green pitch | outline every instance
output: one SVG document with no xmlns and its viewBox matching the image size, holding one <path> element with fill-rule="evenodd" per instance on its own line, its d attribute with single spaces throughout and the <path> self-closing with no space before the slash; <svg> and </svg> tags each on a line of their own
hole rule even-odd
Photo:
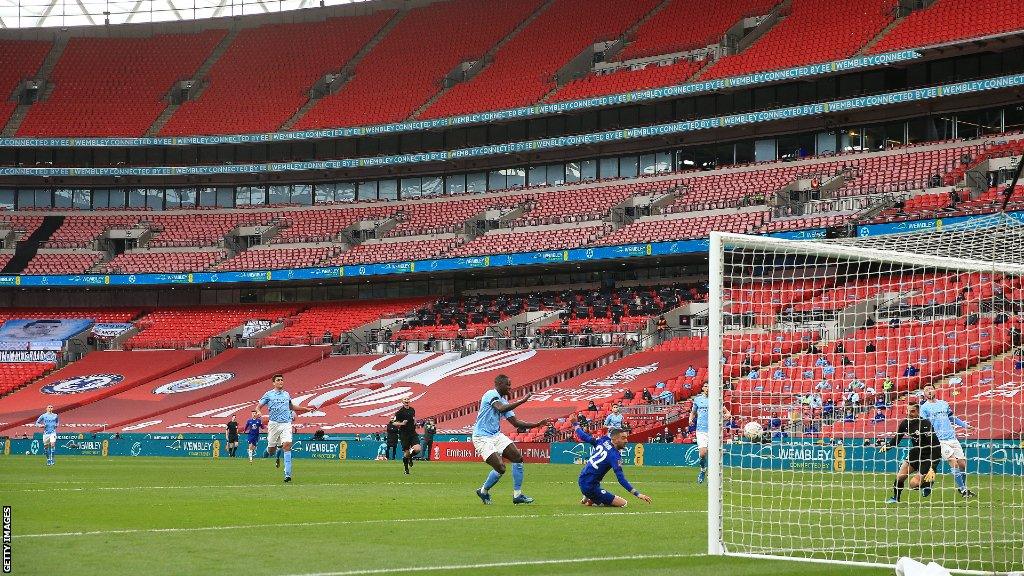
<svg viewBox="0 0 1024 576">
<path fill-rule="evenodd" d="M 648 506 L 632 498 L 624 511 L 581 507 L 576 483 L 577 466 L 527 464 L 524 491 L 537 500 L 533 505 L 512 506 L 510 476 L 493 489 L 494 505 L 484 506 L 474 494 L 488 470 L 483 463 L 417 463 L 411 476 L 402 475 L 400 462 L 379 462 L 295 460 L 293 483 L 285 485 L 271 460 L 138 458 L 58 457 L 56 467 L 46 468 L 42 457 L 11 456 L 0 459 L 0 503 L 12 506 L 14 575 L 163 575 L 206 574 L 286 575 L 453 574 L 517 575 L 672 574 L 731 576 L 876 575 L 891 574 L 891 570 L 706 556 L 706 491 L 694 483 L 694 469 L 628 468 L 628 477 L 655 501 Z"/>
</svg>

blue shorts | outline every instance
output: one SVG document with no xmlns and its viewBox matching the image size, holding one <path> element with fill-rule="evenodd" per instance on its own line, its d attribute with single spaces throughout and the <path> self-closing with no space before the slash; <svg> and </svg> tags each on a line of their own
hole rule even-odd
<svg viewBox="0 0 1024 576">
<path fill-rule="evenodd" d="M 254 437 L 249 435 L 248 440 L 248 444 L 254 446 L 258 444 L 259 440 L 259 436 Z"/>
<path fill-rule="evenodd" d="M 599 504 L 607 506 L 611 505 L 615 497 L 615 495 L 601 488 L 600 484 L 594 485 L 588 485 L 580 483 L 580 489 L 583 495 L 595 504 Z"/>
</svg>

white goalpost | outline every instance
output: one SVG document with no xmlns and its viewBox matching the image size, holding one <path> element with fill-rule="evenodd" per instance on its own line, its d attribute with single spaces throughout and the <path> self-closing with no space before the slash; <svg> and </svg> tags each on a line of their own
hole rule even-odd
<svg viewBox="0 0 1024 576">
<path fill-rule="evenodd" d="M 799 241 L 712 232 L 709 259 L 709 367 L 708 554 L 892 567 L 904 555 L 960 573 L 999 574 L 1024 570 L 1024 224 L 1010 216 L 998 215 L 920 232 L 831 240 Z M 909 427 L 909 434 L 895 442 L 900 425 Z"/>
</svg>

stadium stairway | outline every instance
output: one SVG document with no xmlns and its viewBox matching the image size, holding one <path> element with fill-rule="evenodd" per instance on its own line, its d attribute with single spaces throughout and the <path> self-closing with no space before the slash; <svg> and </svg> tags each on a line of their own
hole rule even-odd
<svg viewBox="0 0 1024 576">
<path fill-rule="evenodd" d="M 49 79 L 56 65 L 68 44 L 70 37 L 63 36 L 55 39 L 46 57 L 34 78 L 43 90 L 40 99 L 44 99 L 53 91 L 53 86 L 49 83 Z M 31 108 L 31 104 L 19 104 L 4 127 L 0 135 L 4 137 L 11 137 L 15 135 Z"/>
<path fill-rule="evenodd" d="M 40 246 L 48 240 L 64 222 L 64 216 L 46 216 L 40 226 L 25 240 L 18 242 L 13 256 L 0 272 L 8 274 L 17 274 L 24 270 L 28 264 L 36 255 Z"/>
</svg>

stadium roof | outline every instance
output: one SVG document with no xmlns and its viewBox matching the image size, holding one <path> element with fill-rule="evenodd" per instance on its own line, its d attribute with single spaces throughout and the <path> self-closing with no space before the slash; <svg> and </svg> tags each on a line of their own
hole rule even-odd
<svg viewBox="0 0 1024 576">
<path fill-rule="evenodd" d="M 369 0 L 123 0 L 0 0 L 0 29 L 11 28 L 62 27 L 192 20 L 199 19 L 272 13 L 307 8 L 361 3 Z"/>
</svg>

